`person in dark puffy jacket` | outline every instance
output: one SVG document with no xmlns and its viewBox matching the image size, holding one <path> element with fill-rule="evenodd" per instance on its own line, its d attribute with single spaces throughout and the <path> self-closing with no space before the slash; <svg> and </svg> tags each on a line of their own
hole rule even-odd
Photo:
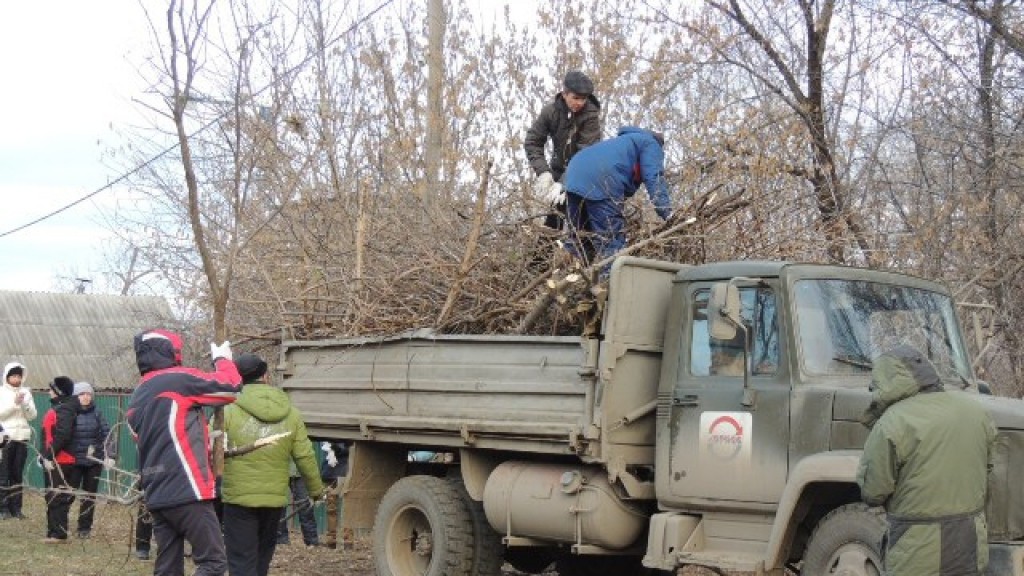
<svg viewBox="0 0 1024 576">
<path fill-rule="evenodd" d="M 165 330 L 150 330 L 137 335 L 134 340 L 136 359 L 142 377 L 129 402 L 126 419 L 136 439 L 139 453 L 140 484 L 153 519 L 154 535 L 158 549 L 153 575 L 184 575 L 184 542 L 189 541 L 198 576 L 221 575 L 227 570 L 223 536 L 212 502 L 215 497 L 215 481 L 210 459 L 205 406 L 222 406 L 233 402 L 240 388 L 241 378 L 232 359 L 230 343 L 211 344 L 211 353 L 216 371 L 207 372 L 181 366 L 182 339 L 178 334 Z"/>
<path fill-rule="evenodd" d="M 563 175 L 572 157 L 580 150 L 600 141 L 603 135 L 600 120 L 601 105 L 594 93 L 594 85 L 590 78 L 580 71 L 569 71 L 564 78 L 562 90 L 543 106 L 526 133 L 524 144 L 526 156 L 535 175 L 534 192 L 536 198 L 553 209 L 545 217 L 544 225 L 549 228 L 561 230 L 566 212 L 565 196 L 562 190 Z M 545 152 L 547 141 L 551 140 L 551 156 L 549 161 Z"/>
<path fill-rule="evenodd" d="M 74 499 L 67 479 L 72 475 L 75 461 L 70 449 L 76 415 L 80 405 L 77 397 L 73 394 L 74 382 L 66 376 L 57 376 L 49 385 L 51 407 L 44 416 L 41 426 L 43 441 L 43 449 L 40 457 L 45 476 L 47 515 L 47 532 L 43 543 L 59 543 L 67 540 L 69 511 Z"/>
<path fill-rule="evenodd" d="M 95 495 L 99 486 L 100 477 L 104 468 L 113 468 L 116 451 L 115 446 L 109 437 L 110 427 L 105 417 L 93 402 L 94 390 L 91 384 L 87 382 L 74 383 L 74 395 L 78 398 L 80 406 L 76 415 L 74 429 L 71 438 L 70 451 L 74 457 L 74 464 L 69 471 L 69 475 L 66 479 L 69 485 L 82 493 L 77 522 L 77 537 L 82 538 L 89 538 L 93 523 L 95 504 Z"/>
<path fill-rule="evenodd" d="M 617 137 L 594 144 L 575 155 L 569 164 L 564 180 L 570 229 L 577 236 L 592 236 L 598 260 L 609 257 L 626 246 L 623 207 L 625 200 L 633 196 L 643 184 L 659 217 L 666 221 L 671 213 L 671 202 L 664 174 L 664 139 L 661 134 L 631 126 L 623 126 L 619 131 Z M 574 256 L 586 260 L 586 254 L 579 249 L 579 238 L 571 238 L 566 247 Z"/>
</svg>

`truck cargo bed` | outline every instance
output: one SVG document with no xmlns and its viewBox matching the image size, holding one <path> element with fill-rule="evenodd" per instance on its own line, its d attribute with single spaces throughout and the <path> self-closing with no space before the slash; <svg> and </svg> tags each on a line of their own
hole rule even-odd
<svg viewBox="0 0 1024 576">
<path fill-rule="evenodd" d="M 429 331 L 417 331 L 384 338 L 283 342 L 283 386 L 306 421 L 310 436 L 343 439 L 367 439 L 436 446 L 457 446 L 571 454 L 587 420 L 592 388 L 580 374 L 584 351 L 579 337 L 436 335 Z"/>
</svg>

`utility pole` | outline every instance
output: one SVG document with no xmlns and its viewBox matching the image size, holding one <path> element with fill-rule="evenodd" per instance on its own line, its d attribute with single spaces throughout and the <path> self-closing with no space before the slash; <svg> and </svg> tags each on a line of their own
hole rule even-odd
<svg viewBox="0 0 1024 576">
<path fill-rule="evenodd" d="M 427 91 L 427 132 L 425 142 L 425 187 L 422 198 L 425 217 L 429 223 L 430 209 L 435 199 L 441 196 L 439 182 L 441 172 L 442 140 L 443 124 L 442 120 L 443 104 L 445 18 L 443 0 L 428 0 L 428 53 L 427 58 L 428 68 Z"/>
</svg>

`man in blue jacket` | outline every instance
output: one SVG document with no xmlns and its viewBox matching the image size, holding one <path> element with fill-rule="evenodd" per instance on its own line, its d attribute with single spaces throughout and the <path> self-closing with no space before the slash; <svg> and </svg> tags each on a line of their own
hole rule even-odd
<svg viewBox="0 0 1024 576">
<path fill-rule="evenodd" d="M 593 237 L 597 260 L 601 260 L 621 250 L 626 245 L 623 206 L 626 199 L 633 196 L 641 184 L 645 186 L 657 213 L 664 221 L 671 213 L 671 205 L 664 170 L 663 137 L 658 133 L 636 127 L 627 126 L 620 128 L 617 137 L 596 143 L 578 152 L 571 160 L 563 180 L 567 198 L 567 214 L 573 236 L 589 233 Z M 570 238 L 566 248 L 575 256 L 585 260 L 591 255 L 580 253 L 578 238 Z"/>
<path fill-rule="evenodd" d="M 213 505 L 215 482 L 210 460 L 206 418 L 203 411 L 203 406 L 221 406 L 233 402 L 241 384 L 241 377 L 232 359 L 230 344 L 210 345 L 216 371 L 207 372 L 181 366 L 181 335 L 165 330 L 151 330 L 135 336 L 134 345 L 137 362 L 142 378 L 132 395 L 126 415 L 126 419 L 136 439 L 139 453 L 140 481 L 147 507 L 153 516 L 153 529 L 158 551 L 153 575 L 183 576 L 184 572 L 184 541 L 191 543 L 196 576 L 221 576 L 227 569 L 223 536 Z"/>
</svg>

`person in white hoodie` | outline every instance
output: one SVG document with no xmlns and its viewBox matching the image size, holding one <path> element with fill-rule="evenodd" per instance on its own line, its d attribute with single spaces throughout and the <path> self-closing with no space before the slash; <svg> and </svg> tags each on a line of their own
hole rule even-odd
<svg viewBox="0 0 1024 576">
<path fill-rule="evenodd" d="M 28 455 L 28 447 L 33 435 L 30 421 L 37 417 L 37 411 L 30 388 L 23 384 L 25 377 L 25 367 L 17 362 L 10 362 L 5 367 L 3 373 L 3 383 L 0 387 L 0 424 L 8 437 L 0 456 L 0 518 L 24 518 L 22 511 L 22 486 L 24 470 Z"/>
</svg>

